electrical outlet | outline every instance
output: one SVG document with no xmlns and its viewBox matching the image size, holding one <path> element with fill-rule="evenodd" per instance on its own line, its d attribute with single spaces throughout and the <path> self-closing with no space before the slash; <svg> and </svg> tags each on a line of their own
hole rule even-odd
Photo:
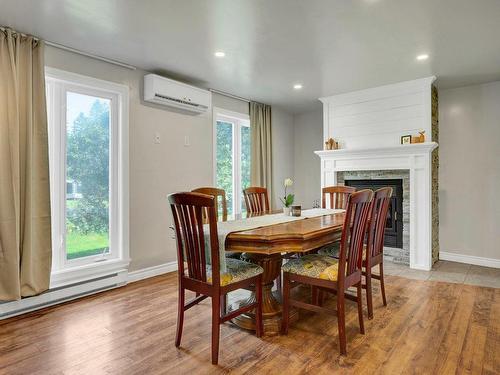
<svg viewBox="0 0 500 375">
<path fill-rule="evenodd" d="M 184 139 L 184 145 L 185 147 L 189 147 L 190 145 L 190 140 L 189 136 L 185 136 Z"/>
<path fill-rule="evenodd" d="M 159 133 L 155 133 L 154 136 L 154 143 L 156 144 L 160 144 L 161 142 L 161 137 Z"/>
</svg>

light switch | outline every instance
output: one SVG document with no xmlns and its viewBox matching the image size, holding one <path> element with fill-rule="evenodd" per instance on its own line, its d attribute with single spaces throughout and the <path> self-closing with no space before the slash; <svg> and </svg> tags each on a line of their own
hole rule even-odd
<svg viewBox="0 0 500 375">
<path fill-rule="evenodd" d="M 184 146 L 189 147 L 190 145 L 190 140 L 189 136 L 185 136 L 184 139 Z"/>
<path fill-rule="evenodd" d="M 154 143 L 156 144 L 160 144 L 161 142 L 161 137 L 159 133 L 157 131 L 154 135 Z"/>
</svg>

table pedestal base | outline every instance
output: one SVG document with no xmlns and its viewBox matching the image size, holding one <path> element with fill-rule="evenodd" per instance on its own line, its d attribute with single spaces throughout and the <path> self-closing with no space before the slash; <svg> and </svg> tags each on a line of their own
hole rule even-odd
<svg viewBox="0 0 500 375">
<path fill-rule="evenodd" d="M 270 336 L 279 334 L 281 329 L 281 325 L 282 307 L 279 301 L 281 298 L 279 291 L 274 293 L 272 291 L 274 280 L 280 275 L 282 259 L 281 254 L 264 255 L 260 254 L 254 254 L 244 253 L 243 259 L 260 265 L 264 269 L 263 278 L 263 318 L 264 334 Z M 255 330 L 255 315 L 253 311 L 238 316 L 232 320 L 233 323 L 242 328 L 250 330 Z M 244 300 L 237 301 L 234 309 L 251 303 L 255 302 L 255 293 L 253 289 L 250 296 Z M 298 319 L 298 312 L 294 309 L 290 309 L 290 322 L 292 323 Z"/>
</svg>

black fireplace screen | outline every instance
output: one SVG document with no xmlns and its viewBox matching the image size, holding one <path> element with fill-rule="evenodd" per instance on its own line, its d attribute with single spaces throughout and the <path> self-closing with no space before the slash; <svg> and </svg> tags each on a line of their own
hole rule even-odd
<svg viewBox="0 0 500 375">
<path fill-rule="evenodd" d="M 403 248 L 403 196 L 402 179 L 367 179 L 363 180 L 345 180 L 345 185 L 355 187 L 357 190 L 366 189 L 376 190 L 383 187 L 393 187 L 393 195 L 392 195 L 387 216 L 386 228 L 384 242 L 384 246 L 399 248 Z"/>
</svg>

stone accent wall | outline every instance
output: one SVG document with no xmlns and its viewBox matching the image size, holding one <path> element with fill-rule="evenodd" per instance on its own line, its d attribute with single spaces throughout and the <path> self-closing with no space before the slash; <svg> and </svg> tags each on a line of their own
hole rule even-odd
<svg viewBox="0 0 500 375">
<path fill-rule="evenodd" d="M 409 265 L 409 259 L 410 255 L 409 242 L 410 206 L 409 208 L 410 190 L 410 181 L 409 170 L 381 170 L 377 171 L 355 171 L 337 172 L 337 181 L 339 185 L 343 185 L 346 179 L 349 180 L 374 179 L 402 179 L 403 195 L 403 249 L 396 248 L 384 247 L 384 257 L 395 263 L 399 263 Z"/>
<path fill-rule="evenodd" d="M 439 147 L 432 152 L 432 166 L 431 170 L 432 176 L 432 259 L 435 263 L 439 258 L 439 197 L 438 193 L 439 187 Z M 439 127 L 438 104 L 438 92 L 436 87 L 432 85 L 432 141 L 439 142 Z"/>
</svg>

